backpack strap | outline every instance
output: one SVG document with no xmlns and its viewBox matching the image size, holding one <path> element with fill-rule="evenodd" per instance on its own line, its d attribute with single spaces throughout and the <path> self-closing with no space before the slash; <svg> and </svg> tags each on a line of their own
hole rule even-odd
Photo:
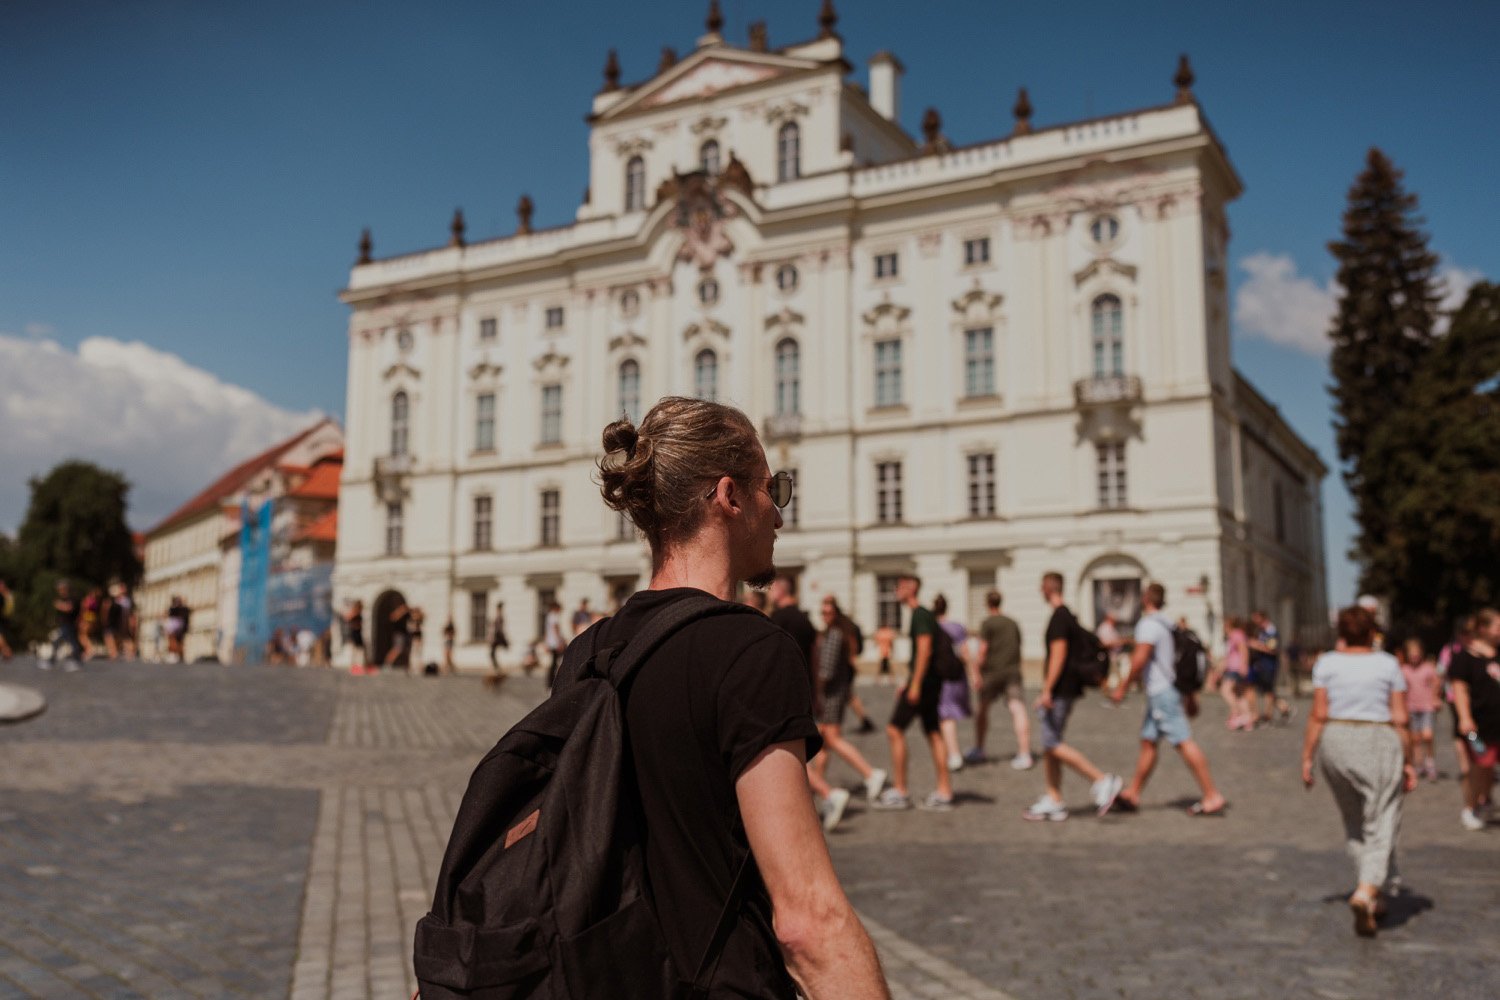
<svg viewBox="0 0 1500 1000">
<path fill-rule="evenodd" d="M 714 615 L 741 612 L 759 614 L 754 609 L 722 601 L 705 593 L 684 598 L 674 602 L 647 621 L 630 641 L 606 663 L 596 665 L 597 672 L 607 675 L 617 689 L 624 687 L 661 644 L 676 631 L 695 620 Z"/>
<path fill-rule="evenodd" d="M 749 870 L 753 863 L 753 855 L 747 851 L 738 868 L 711 937 L 702 955 L 694 976 L 689 996 L 690 1000 L 707 1000 L 708 992 L 720 958 L 735 923 Z"/>
</svg>

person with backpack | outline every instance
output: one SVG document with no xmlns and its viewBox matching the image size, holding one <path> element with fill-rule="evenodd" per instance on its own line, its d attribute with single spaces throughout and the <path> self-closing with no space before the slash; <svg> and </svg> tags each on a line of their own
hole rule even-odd
<svg viewBox="0 0 1500 1000">
<path fill-rule="evenodd" d="M 1042 578 L 1041 591 L 1044 601 L 1053 609 L 1045 634 L 1046 660 L 1042 690 L 1035 707 L 1041 724 L 1045 791 L 1039 800 L 1023 812 L 1023 818 L 1034 821 L 1063 821 L 1069 817 L 1061 795 L 1062 768 L 1065 764 L 1091 781 L 1091 797 L 1100 817 L 1110 809 L 1123 784 L 1119 776 L 1102 772 L 1084 754 L 1064 742 L 1065 728 L 1076 701 L 1082 697 L 1087 686 L 1100 686 L 1106 680 L 1107 654 L 1093 633 L 1081 626 L 1063 599 L 1064 577 L 1058 572 L 1047 572 Z"/>
<path fill-rule="evenodd" d="M 474 772 L 442 864 L 432 910 L 417 927 L 413 965 L 424 1000 L 466 997 L 625 998 L 890 998 L 875 948 L 839 884 L 813 805 L 804 762 L 821 748 L 807 668 L 794 640 L 767 618 L 733 599 L 740 581 L 762 588 L 774 580 L 773 544 L 793 488 L 789 474 L 772 475 L 753 424 L 739 409 L 703 400 L 668 396 L 651 408 L 638 427 L 625 418 L 605 427 L 598 475 L 606 505 L 629 516 L 651 546 L 651 583 L 570 644 L 550 697 L 505 735 Z"/>
<path fill-rule="evenodd" d="M 907 781 L 908 749 L 904 732 L 918 718 L 932 754 L 936 778 L 936 789 L 921 801 L 921 807 L 929 811 L 944 812 L 953 809 L 953 792 L 945 742 L 941 733 L 939 707 L 943 678 L 949 671 L 945 664 L 949 659 L 956 660 L 951 643 L 932 612 L 918 604 L 920 578 L 908 572 L 897 579 L 895 593 L 896 599 L 910 610 L 911 668 L 907 684 L 898 693 L 886 731 L 891 751 L 891 786 L 885 789 L 873 803 L 874 809 L 903 810 L 911 807 Z"/>
<path fill-rule="evenodd" d="M 1207 661 L 1201 642 L 1188 629 L 1173 625 L 1162 612 L 1166 602 L 1165 588 L 1159 583 L 1148 584 L 1142 596 L 1143 616 L 1135 627 L 1134 646 L 1127 682 L 1117 687 L 1110 697 L 1119 704 L 1129 683 L 1143 676 L 1148 704 L 1140 735 L 1140 748 L 1133 780 L 1118 796 L 1114 807 L 1121 812 L 1136 812 L 1144 788 L 1156 764 L 1160 740 L 1164 738 L 1177 750 L 1200 788 L 1200 799 L 1189 808 L 1190 815 L 1202 817 L 1223 815 L 1228 803 L 1214 784 L 1206 755 L 1193 739 L 1189 720 L 1198 713 L 1197 694 L 1203 684 L 1203 666 Z"/>
</svg>

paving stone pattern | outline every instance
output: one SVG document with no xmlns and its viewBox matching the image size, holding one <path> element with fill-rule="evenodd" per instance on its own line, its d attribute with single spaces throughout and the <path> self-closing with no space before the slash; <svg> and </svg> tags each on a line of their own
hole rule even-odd
<svg viewBox="0 0 1500 1000">
<path fill-rule="evenodd" d="M 20 660 L 0 665 L 0 680 L 35 686 L 49 699 L 44 716 L 0 729 L 0 1000 L 12 997 L 409 997 L 411 930 L 424 911 L 461 792 L 478 757 L 543 695 L 537 678 L 511 678 L 495 693 L 471 678 L 350 677 L 326 671 L 213 666 L 91 665 L 78 674 L 45 673 Z M 1301 726 L 1230 735 L 1220 706 L 1210 702 L 1199 734 L 1233 808 L 1225 820 L 1190 820 L 1191 782 L 1171 751 L 1164 756 L 1139 815 L 1095 818 L 1078 778 L 1064 784 L 1076 815 L 1066 823 L 1026 824 L 1018 814 L 1041 790 L 1040 772 L 1017 773 L 1000 763 L 959 774 L 960 807 L 948 814 L 873 812 L 857 801 L 830 840 L 836 864 L 876 943 L 898 1000 L 1165 997 L 1492 997 L 1500 994 L 1493 941 L 1500 940 L 1500 828 L 1467 835 L 1457 825 L 1458 792 L 1451 782 L 1421 788 L 1409 802 L 1402 842 L 1406 892 L 1376 942 L 1354 939 L 1342 901 L 1352 877 L 1327 789 L 1303 793 L 1296 772 Z M 1079 708 L 1069 736 L 1103 767 L 1127 771 L 1134 759 L 1140 702 L 1110 711 L 1095 697 Z M 861 690 L 877 719 L 890 710 L 891 689 L 872 685 Z M 913 792 L 931 788 L 931 766 L 923 750 L 913 756 Z M 876 764 L 888 758 L 882 733 L 852 738 Z M 856 788 L 855 774 L 836 761 L 830 777 Z M 1008 720 L 999 716 L 996 737 L 1009 740 Z"/>
</svg>

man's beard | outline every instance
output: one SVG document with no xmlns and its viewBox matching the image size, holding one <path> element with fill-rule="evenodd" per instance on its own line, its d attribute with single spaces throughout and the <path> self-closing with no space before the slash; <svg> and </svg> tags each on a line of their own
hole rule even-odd
<svg viewBox="0 0 1500 1000">
<path fill-rule="evenodd" d="M 762 572 L 750 577 L 746 578 L 745 583 L 752 588 L 759 590 L 767 588 L 777 578 L 777 572 L 774 563 Z"/>
</svg>

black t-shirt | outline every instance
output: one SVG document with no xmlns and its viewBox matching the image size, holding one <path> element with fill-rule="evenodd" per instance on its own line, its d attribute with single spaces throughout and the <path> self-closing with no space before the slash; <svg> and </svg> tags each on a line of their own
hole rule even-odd
<svg viewBox="0 0 1500 1000">
<path fill-rule="evenodd" d="M 765 747 L 784 741 L 804 740 L 809 759 L 822 746 L 812 714 L 812 694 L 806 662 L 793 640 L 770 620 L 748 614 L 730 614 L 695 622 L 668 639 L 634 677 L 626 694 L 626 730 L 645 822 L 646 869 L 668 948 L 680 975 L 691 978 L 716 925 L 740 861 L 748 852 L 734 787 L 735 780 Z M 773 930 L 769 897 L 759 877 L 748 880 L 738 921 L 720 957 L 711 997 L 795 997 Z M 685 588 L 637 593 L 602 627 L 599 643 L 615 642 L 635 634 L 649 616 L 672 602 L 702 592 Z"/>
<path fill-rule="evenodd" d="M 791 636 L 802 653 L 804 662 L 810 668 L 812 660 L 812 649 L 817 636 L 817 631 L 804 611 L 796 605 L 789 605 L 772 611 L 769 617 L 771 622 L 783 629 Z"/>
<path fill-rule="evenodd" d="M 77 603 L 70 598 L 59 598 L 60 606 L 55 605 L 55 619 L 57 627 L 64 627 L 73 625 L 77 619 L 78 611 Z"/>
<path fill-rule="evenodd" d="M 1050 660 L 1052 643 L 1060 638 L 1068 643 L 1068 650 L 1061 673 L 1052 690 L 1054 697 L 1077 698 L 1083 694 L 1083 686 L 1072 661 L 1074 636 L 1079 626 L 1075 617 L 1066 605 L 1059 605 L 1054 611 L 1047 626 L 1045 636 L 1046 657 Z M 1048 664 L 1044 662 L 1044 673 Z"/>
<path fill-rule="evenodd" d="M 1449 681 L 1465 681 L 1469 691 L 1471 714 L 1480 739 L 1490 745 L 1500 745 L 1500 663 L 1494 657 L 1484 658 L 1464 650 L 1453 657 L 1448 668 Z"/>
</svg>

